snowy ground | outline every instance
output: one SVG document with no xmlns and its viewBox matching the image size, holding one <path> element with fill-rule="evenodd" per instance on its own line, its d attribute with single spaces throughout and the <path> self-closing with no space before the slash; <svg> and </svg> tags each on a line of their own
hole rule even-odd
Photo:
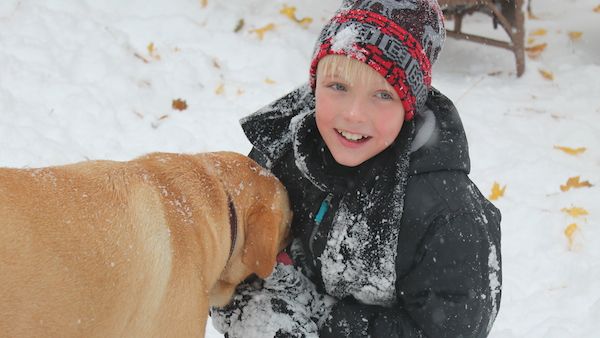
<svg viewBox="0 0 600 338">
<path fill-rule="evenodd" d="M 0 166 L 35 167 L 93 159 L 125 160 L 150 151 L 197 152 L 219 150 L 248 151 L 250 147 L 236 121 L 305 81 L 314 40 L 325 20 L 339 4 L 338 0 L 271 1 L 245 0 L 208 0 L 206 8 L 200 0 L 131 0 L 126 2 L 115 0 L 1 0 L 0 5 Z M 491 335 L 495 338 L 530 337 L 597 337 L 600 327 L 600 195 L 600 15 L 594 11 L 600 0 L 533 0 L 533 12 L 539 19 L 527 21 L 528 34 L 544 28 L 545 34 L 534 37 L 532 44 L 547 43 L 547 47 L 536 60 L 527 59 L 527 72 L 519 79 L 514 74 L 514 58 L 509 51 L 449 39 L 434 70 L 434 85 L 456 102 L 470 140 L 473 179 L 487 195 L 496 181 L 507 190 L 495 203 L 503 212 L 504 291 L 500 313 Z M 466 29 L 502 37 L 502 31 L 493 31 L 489 18 L 478 16 L 466 18 Z M 306 28 L 278 12 L 286 5 L 298 7 L 297 18 L 314 18 Z M 563 192 L 559 187 L 575 176 L 593 185 Z M 570 155 L 554 147 L 587 148 L 578 155 Z M 577 217 L 567 214 L 565 208 L 582 208 L 589 214 Z M 187 101 L 186 110 L 174 110 L 171 103 L 177 98 Z M 276 26 L 261 38 L 254 30 L 272 23 Z M 545 79 L 538 70 L 552 71 L 555 80 Z M 211 327 L 206 336 L 221 337 Z M 569 32 L 582 32 L 578 39 L 570 38 Z"/>
</svg>

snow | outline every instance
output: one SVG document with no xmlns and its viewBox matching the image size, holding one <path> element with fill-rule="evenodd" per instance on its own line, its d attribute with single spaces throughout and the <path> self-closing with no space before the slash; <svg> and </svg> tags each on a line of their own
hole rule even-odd
<svg viewBox="0 0 600 338">
<path fill-rule="evenodd" d="M 361 52 L 355 45 L 358 39 L 359 32 L 357 28 L 353 25 L 349 25 L 332 37 L 332 43 L 331 50 L 334 52 L 343 52 L 347 55 L 350 55 L 354 57 L 359 60 L 364 60 L 365 56 Z"/>
<path fill-rule="evenodd" d="M 14 167 L 40 167 L 93 159 L 127 160 L 151 151 L 193 152 L 232 150 L 244 153 L 251 149 L 237 121 L 308 80 L 308 69 L 314 43 L 323 24 L 339 5 L 339 1 L 297 0 L 282 1 L 234 0 L 225 1 L 209 0 L 205 8 L 196 0 L 95 1 L 87 0 L 1 0 L 0 11 L 0 165 Z M 537 60 L 528 59 L 525 75 L 516 78 L 513 54 L 505 50 L 448 38 L 433 71 L 433 85 L 452 99 L 460 112 L 469 138 L 473 180 L 487 196 L 494 182 L 507 186 L 505 196 L 494 202 L 503 212 L 503 291 L 501 308 L 490 337 L 596 337 L 600 331 L 600 246 L 596 243 L 600 235 L 600 76 L 600 13 L 593 12 L 599 0 L 532 0 L 533 12 L 539 19 L 526 21 L 528 33 L 543 27 L 548 34 L 534 38 L 537 43 L 545 42 L 549 45 Z M 466 17 L 463 28 L 503 38 L 504 32 L 493 29 L 489 18 L 479 15 Z M 315 22 L 304 28 L 278 12 L 285 5 L 298 7 L 297 17 L 312 17 Z M 559 186 L 575 175 L 594 186 L 561 192 Z M 576 219 L 560 210 L 574 206 L 585 208 L 590 214 Z M 565 154 L 553 146 L 586 147 L 587 151 L 577 156 Z M 261 39 L 251 30 L 262 27 L 274 22 L 276 28 Z M 181 112 L 171 108 L 172 100 L 183 98 L 189 107 Z M 564 231 L 572 222 L 577 224 L 571 248 Z M 539 68 L 554 72 L 553 82 L 541 77 Z M 584 33 L 579 40 L 572 41 L 567 34 L 572 30 Z M 221 337 L 209 324 L 207 337 Z M 233 30 L 243 18 L 245 24 L 238 33 Z"/>
<path fill-rule="evenodd" d="M 326 268 L 321 269 L 324 286 L 328 294 L 340 299 L 350 295 L 365 304 L 390 306 L 395 298 L 395 291 L 396 271 L 394 267 L 397 250 L 397 241 L 386 241 L 387 246 L 382 243 L 383 252 L 368 258 L 370 244 L 377 240 L 379 234 L 372 234 L 367 231 L 368 227 L 366 220 L 361 217 L 355 218 L 356 212 L 353 212 L 341 201 L 339 210 L 335 211 L 336 220 L 328 238 L 327 246 L 321 256 L 321 265 Z M 398 238 L 398 230 L 384 233 L 391 238 Z M 356 199 L 365 199 L 365 197 L 357 196 Z"/>
</svg>

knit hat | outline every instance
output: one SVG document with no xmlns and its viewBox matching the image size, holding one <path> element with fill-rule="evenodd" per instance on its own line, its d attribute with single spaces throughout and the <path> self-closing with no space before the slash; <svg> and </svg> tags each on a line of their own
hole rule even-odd
<svg viewBox="0 0 600 338">
<path fill-rule="evenodd" d="M 445 37 L 445 31 L 442 13 L 436 0 L 346 0 L 336 14 L 323 29 L 317 41 L 310 69 L 310 84 L 314 91 L 316 84 L 316 72 L 319 61 L 328 54 L 344 55 L 365 63 L 381 74 L 396 91 L 403 103 L 405 111 L 405 120 L 410 120 L 424 107 L 431 84 L 431 68 L 441 50 Z"/>
</svg>

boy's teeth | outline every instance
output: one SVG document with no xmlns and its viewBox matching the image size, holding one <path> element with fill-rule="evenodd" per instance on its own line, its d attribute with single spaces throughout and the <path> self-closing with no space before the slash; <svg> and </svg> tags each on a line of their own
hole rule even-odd
<svg viewBox="0 0 600 338">
<path fill-rule="evenodd" d="M 352 141 L 356 141 L 366 137 L 366 136 L 351 133 L 346 131 L 338 130 L 338 133 L 342 135 L 345 138 Z"/>
</svg>

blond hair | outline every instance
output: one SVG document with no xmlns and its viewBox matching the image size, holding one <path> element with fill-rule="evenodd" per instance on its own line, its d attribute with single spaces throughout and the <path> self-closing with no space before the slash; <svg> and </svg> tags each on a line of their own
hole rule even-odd
<svg viewBox="0 0 600 338">
<path fill-rule="evenodd" d="M 319 61 L 317 69 L 317 82 L 320 76 L 336 76 L 351 84 L 356 83 L 364 83 L 368 85 L 374 84 L 386 86 L 385 88 L 395 93 L 395 89 L 375 70 L 363 62 L 344 55 L 327 55 Z"/>
</svg>

